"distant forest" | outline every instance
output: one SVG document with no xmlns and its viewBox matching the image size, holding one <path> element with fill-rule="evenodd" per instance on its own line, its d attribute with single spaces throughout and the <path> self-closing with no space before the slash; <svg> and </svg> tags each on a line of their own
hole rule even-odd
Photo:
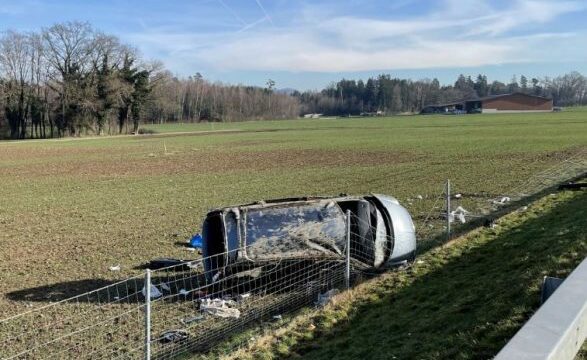
<svg viewBox="0 0 587 360">
<path fill-rule="evenodd" d="M 16 139 L 131 133 L 139 133 L 141 123 L 262 120 L 267 119 L 289 119 L 310 113 L 337 115 L 416 113 L 425 105 L 445 102 L 466 97 L 491 95 L 513 92 L 521 92 L 553 98 L 556 106 L 587 105 L 587 77 L 575 72 L 553 78 L 539 78 L 515 77 L 507 84 L 497 81 L 489 82 L 484 74 L 473 78 L 460 75 L 452 85 L 441 85 L 437 79 L 413 80 L 393 78 L 385 74 L 365 80 L 341 80 L 320 91 L 286 92 L 276 90 L 276 83 L 269 79 L 264 87 L 232 85 L 209 81 L 199 73 L 183 78 L 175 76 L 158 61 L 145 61 L 135 48 L 120 41 L 117 37 L 100 32 L 87 23 L 69 22 L 54 25 L 39 32 L 27 33 L 8 31 L 0 35 L 0 137 Z"/>
</svg>

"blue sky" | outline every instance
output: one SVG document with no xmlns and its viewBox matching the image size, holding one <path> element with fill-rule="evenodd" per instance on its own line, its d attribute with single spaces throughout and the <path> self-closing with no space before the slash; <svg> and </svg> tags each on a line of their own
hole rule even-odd
<svg viewBox="0 0 587 360">
<path fill-rule="evenodd" d="M 112 33 L 138 48 L 145 59 L 159 59 L 174 73 L 183 77 L 200 71 L 209 80 L 262 86 L 268 78 L 275 79 L 278 88 L 317 89 L 341 78 L 365 78 L 384 72 L 395 76 L 416 79 L 437 77 L 442 83 L 453 82 L 458 74 L 474 75 L 483 72 L 493 79 L 507 81 L 514 75 L 551 76 L 574 70 L 587 74 L 587 0 L 358 0 L 158 0 L 84 0 L 0 0 L 0 30 L 37 30 L 57 22 L 76 20 L 87 21 L 106 33 Z"/>
</svg>

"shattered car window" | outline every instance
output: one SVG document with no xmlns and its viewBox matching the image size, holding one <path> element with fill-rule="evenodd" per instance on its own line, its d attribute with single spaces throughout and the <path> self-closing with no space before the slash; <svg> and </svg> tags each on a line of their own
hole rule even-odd
<svg viewBox="0 0 587 360">
<path fill-rule="evenodd" d="M 308 204 L 292 204 L 288 206 L 272 207 L 246 210 L 246 235 L 247 253 L 249 257 L 256 258 L 295 257 L 313 255 L 327 255 L 342 254 L 346 238 L 344 214 L 336 203 L 330 201 Z"/>
</svg>

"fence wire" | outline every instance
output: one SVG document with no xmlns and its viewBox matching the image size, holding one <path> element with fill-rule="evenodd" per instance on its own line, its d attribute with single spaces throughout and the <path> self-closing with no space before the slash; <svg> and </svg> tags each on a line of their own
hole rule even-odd
<svg viewBox="0 0 587 360">
<path fill-rule="evenodd" d="M 0 359 L 85 359 L 144 358 L 147 334 L 145 318 L 150 317 L 150 345 L 152 358 L 173 358 L 185 353 L 205 352 L 251 325 L 276 318 L 317 302 L 320 295 L 334 289 L 342 289 L 345 282 L 345 258 L 337 253 L 308 257 L 275 257 L 267 261 L 252 261 L 245 256 L 247 247 L 161 269 L 150 270 L 150 286 L 145 281 L 146 275 L 141 275 L 71 298 L 44 306 L 0 321 L 0 332 L 8 335 L 0 340 Z M 146 287 L 150 287 L 151 299 L 148 303 Z"/>
</svg>

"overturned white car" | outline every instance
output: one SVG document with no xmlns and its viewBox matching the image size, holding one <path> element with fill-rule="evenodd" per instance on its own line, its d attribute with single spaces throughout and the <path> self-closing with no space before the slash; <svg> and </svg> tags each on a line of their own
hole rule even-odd
<svg viewBox="0 0 587 360">
<path fill-rule="evenodd" d="M 205 267 L 210 269 L 242 262 L 261 263 L 293 258 L 309 258 L 329 256 L 343 256 L 346 246 L 348 229 L 350 228 L 351 258 L 367 267 L 376 268 L 397 264 L 414 259 L 416 250 L 415 227 L 407 210 L 395 199 L 388 196 L 375 194 L 364 196 L 345 196 L 329 198 L 321 197 L 294 198 L 264 201 L 250 204 L 223 208 L 210 211 L 207 215 L 203 225 L 203 256 L 213 260 L 205 261 Z M 347 228 L 347 211 L 350 211 L 350 227 Z"/>
</svg>

